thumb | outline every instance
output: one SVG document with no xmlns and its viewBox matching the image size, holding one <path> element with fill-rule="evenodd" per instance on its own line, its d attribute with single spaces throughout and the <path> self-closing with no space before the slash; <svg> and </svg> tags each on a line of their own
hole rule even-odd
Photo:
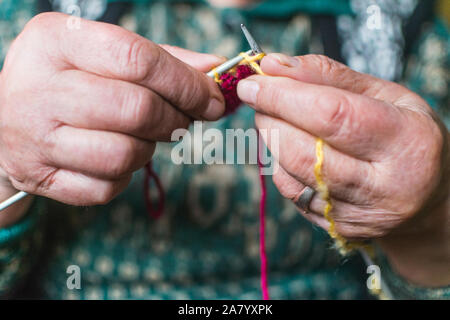
<svg viewBox="0 0 450 320">
<path fill-rule="evenodd" d="M 261 63 L 262 70 L 267 74 L 274 76 L 281 76 L 304 82 L 321 85 L 329 86 L 368 96 L 373 98 L 394 101 L 400 96 L 405 93 L 405 89 L 401 86 L 391 82 L 376 78 L 372 76 L 354 71 L 345 65 L 323 55 L 306 55 L 293 57 L 278 53 L 273 53 L 264 57 Z"/>
<path fill-rule="evenodd" d="M 161 47 L 168 52 L 173 56 L 196 69 L 203 72 L 207 72 L 224 62 L 225 62 L 226 58 L 210 54 L 199 53 L 194 51 L 189 50 L 174 46 L 164 44 L 159 47 Z"/>
</svg>

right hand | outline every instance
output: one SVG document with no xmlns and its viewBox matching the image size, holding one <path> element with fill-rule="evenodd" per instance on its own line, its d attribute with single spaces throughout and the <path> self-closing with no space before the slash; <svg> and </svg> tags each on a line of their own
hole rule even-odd
<svg viewBox="0 0 450 320">
<path fill-rule="evenodd" d="M 169 141 L 173 129 L 187 127 L 192 118 L 211 120 L 219 119 L 224 110 L 223 98 L 216 84 L 202 72 L 223 61 L 219 58 L 211 55 L 199 54 L 176 48 L 159 46 L 144 38 L 113 25 L 83 20 L 79 30 L 67 29 L 67 15 L 56 13 L 45 13 L 33 18 L 14 42 L 9 50 L 0 79 L 0 184 L 74 205 L 86 205 L 103 204 L 109 201 L 127 186 L 133 172 L 144 166 L 152 158 L 156 141 Z M 174 56 L 189 62 L 192 66 L 183 63 Z"/>
</svg>

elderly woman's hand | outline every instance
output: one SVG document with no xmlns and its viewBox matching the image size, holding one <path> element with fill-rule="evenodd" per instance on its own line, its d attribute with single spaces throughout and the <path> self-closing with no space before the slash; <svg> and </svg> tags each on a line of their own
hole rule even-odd
<svg viewBox="0 0 450 320">
<path fill-rule="evenodd" d="M 306 186 L 317 188 L 314 172 L 316 137 L 322 138 L 326 144 L 324 148 L 323 176 L 328 186 L 333 208 L 330 216 L 335 220 L 337 232 L 348 239 L 372 238 L 391 239 L 398 235 L 409 234 L 424 236 L 425 230 L 435 232 L 442 231 L 446 236 L 434 245 L 446 248 L 442 257 L 448 268 L 450 260 L 449 243 L 448 180 L 449 155 L 448 148 L 448 131 L 438 123 L 433 112 L 424 100 L 414 93 L 400 85 L 355 72 L 345 66 L 323 56 L 311 55 L 300 57 L 290 57 L 279 54 L 272 54 L 262 59 L 261 69 L 271 77 L 253 76 L 239 83 L 238 92 L 240 98 L 256 110 L 255 122 L 259 129 L 279 130 L 279 154 L 275 154 L 280 164 L 280 170 L 274 174 L 273 180 L 282 195 L 295 201 Z M 309 205 L 310 213 L 302 213 L 306 218 L 328 230 L 329 224 L 323 215 L 325 203 L 317 194 Z M 449 267 L 447 273 L 439 276 L 441 280 L 450 282 Z M 416 282 L 426 283 L 422 278 L 415 277 Z M 269 149 L 274 141 L 265 141 Z"/>
<path fill-rule="evenodd" d="M 224 110 L 223 96 L 215 83 L 202 72 L 222 62 L 221 58 L 170 47 L 161 47 L 135 34 L 113 25 L 83 20 L 79 29 L 68 29 L 69 16 L 57 13 L 45 13 L 32 19 L 10 48 L 0 77 L 0 164 L 2 176 L 1 185 L 52 198 L 66 203 L 78 205 L 90 205 L 108 202 L 124 188 L 130 180 L 132 172 L 144 166 L 151 158 L 157 141 L 169 141 L 173 130 L 187 127 L 193 118 L 215 120 L 221 116 Z M 189 66 L 173 56 L 193 65 Z"/>
</svg>

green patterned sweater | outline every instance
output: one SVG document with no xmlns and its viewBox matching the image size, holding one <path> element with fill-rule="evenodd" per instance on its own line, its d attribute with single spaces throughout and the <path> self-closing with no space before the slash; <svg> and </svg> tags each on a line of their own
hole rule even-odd
<svg viewBox="0 0 450 320">
<path fill-rule="evenodd" d="M 153 162 L 166 190 L 167 204 L 162 218 L 156 221 L 148 218 L 142 193 L 143 173 L 137 172 L 128 188 L 108 205 L 83 208 L 59 204 L 47 199 L 37 198 L 26 216 L 16 224 L 0 231 L 0 296 L 10 296 L 64 299 L 257 299 L 261 297 L 259 278 L 258 216 L 259 184 L 257 167 L 253 165 L 174 165 L 170 158 L 172 144 L 160 143 Z M 248 48 L 236 28 L 244 21 L 267 52 L 276 51 L 294 55 L 323 52 L 323 46 L 312 18 L 313 14 L 333 14 L 344 22 L 353 17 L 348 1 L 308 1 L 270 1 L 252 10 L 219 10 L 199 1 L 137 1 L 120 19 L 119 24 L 158 43 L 174 44 L 193 50 L 231 56 Z M 282 198 L 268 178 L 267 228 L 266 237 L 270 271 L 269 276 L 271 298 L 279 299 L 361 299 L 372 298 L 368 291 L 366 266 L 360 256 L 340 257 L 334 249 L 327 233 L 304 220 L 290 201 Z M 444 21 L 435 18 L 415 39 L 414 52 L 408 55 L 401 81 L 425 98 L 449 125 L 448 75 L 450 44 L 448 30 Z M 10 43 L 36 11 L 36 0 L 0 0 L 0 62 L 4 59 Z M 411 285 L 394 272 L 383 257 L 378 260 L 383 278 L 395 298 L 450 298 L 450 288 L 422 288 Z M 244 106 L 237 113 L 205 126 L 221 129 L 253 127 L 253 112 Z M 67 268 L 72 265 L 79 266 L 81 271 L 81 289 L 69 289 L 66 284 L 68 276 Z"/>
</svg>

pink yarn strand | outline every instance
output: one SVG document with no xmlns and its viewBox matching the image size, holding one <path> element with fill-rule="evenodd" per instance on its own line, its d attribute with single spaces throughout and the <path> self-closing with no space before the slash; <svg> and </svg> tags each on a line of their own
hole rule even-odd
<svg viewBox="0 0 450 320">
<path fill-rule="evenodd" d="M 260 226 L 259 230 L 260 242 L 260 265 L 261 287 L 263 300 L 269 300 L 268 279 L 268 264 L 265 243 L 265 217 L 267 190 L 265 178 L 262 171 L 263 167 L 260 156 L 260 137 L 258 137 L 258 156 L 257 160 L 258 164 L 261 190 L 260 204 L 259 209 Z M 164 210 L 165 194 L 164 189 L 158 176 L 152 167 L 152 163 L 150 161 L 145 167 L 146 171 L 145 173 L 144 186 L 145 200 L 148 213 L 151 217 L 156 219 L 160 217 Z M 220 77 L 221 82 L 219 86 L 226 100 L 226 115 L 233 113 L 242 104 L 238 97 L 236 88 L 239 81 L 255 73 L 251 67 L 246 65 L 241 65 L 237 67 L 235 75 L 228 73 L 224 74 Z M 153 205 L 151 201 L 149 192 L 150 186 L 150 182 L 153 179 L 158 190 L 159 196 L 158 206 L 156 210 L 153 209 Z"/>
<path fill-rule="evenodd" d="M 265 212 L 267 192 L 265 177 L 262 172 L 263 165 L 260 160 L 260 155 L 259 151 L 260 149 L 258 146 L 258 163 L 260 182 L 261 189 L 260 206 L 259 208 L 260 226 L 259 230 L 260 234 L 260 264 L 261 268 L 260 272 L 261 280 L 261 285 L 263 300 L 269 300 L 268 279 L 267 272 L 268 274 L 268 266 L 266 250 L 265 243 Z"/>
<path fill-rule="evenodd" d="M 151 160 L 145 167 L 144 191 L 147 210 L 150 216 L 155 219 L 159 218 L 162 214 L 164 210 L 165 202 L 165 192 L 161 182 L 157 174 L 153 169 Z M 156 210 L 153 209 L 153 205 L 150 196 L 150 183 L 153 178 L 158 191 L 158 206 Z"/>
<path fill-rule="evenodd" d="M 260 160 L 260 137 L 258 137 L 258 164 L 261 188 L 260 209 L 260 250 L 261 272 L 261 281 L 262 295 L 264 300 L 269 300 L 268 279 L 267 275 L 268 271 L 268 265 L 265 244 L 265 218 L 266 194 L 267 192 L 265 180 L 262 170 L 263 166 Z M 219 86 L 224 96 L 226 103 L 226 115 L 230 114 L 236 111 L 241 104 L 241 102 L 237 94 L 237 86 L 239 81 L 246 78 L 251 75 L 256 73 L 251 66 L 245 65 L 239 65 L 234 74 L 230 73 L 226 73 L 221 75 Z"/>
</svg>

